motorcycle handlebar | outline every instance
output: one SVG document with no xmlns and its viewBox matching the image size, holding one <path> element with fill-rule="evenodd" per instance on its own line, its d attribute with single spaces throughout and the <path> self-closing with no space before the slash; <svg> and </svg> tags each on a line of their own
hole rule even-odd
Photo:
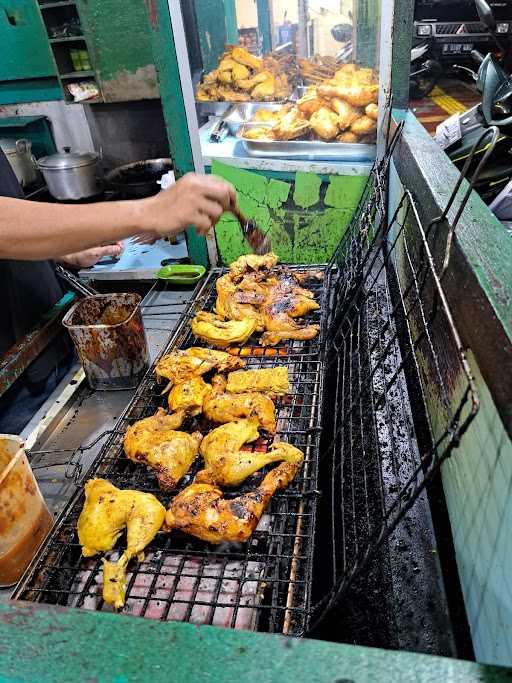
<svg viewBox="0 0 512 683">
<path fill-rule="evenodd" d="M 484 59 L 484 56 L 478 50 L 474 49 L 471 51 L 471 55 L 479 64 L 483 63 Z"/>
</svg>

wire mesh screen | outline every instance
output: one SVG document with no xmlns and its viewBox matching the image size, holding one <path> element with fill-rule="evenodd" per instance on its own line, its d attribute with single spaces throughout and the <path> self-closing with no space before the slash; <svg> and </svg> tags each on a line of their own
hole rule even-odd
<svg viewBox="0 0 512 683">
<path fill-rule="evenodd" d="M 332 314 L 327 328 L 320 470 L 321 500 L 319 514 L 331 521 L 330 534 L 323 533 L 321 561 L 329 564 L 330 588 L 314 607 L 313 626 L 333 607 L 357 575 L 367 568 L 370 560 L 417 499 L 425 484 L 456 446 L 477 410 L 477 400 L 471 375 L 430 251 L 427 237 L 410 194 L 405 192 L 394 215 L 386 219 L 379 170 L 375 169 L 363 204 L 333 258 L 330 271 Z M 429 424 L 432 448 L 418 454 L 409 405 L 407 378 L 412 375 L 418 378 L 417 390 L 426 404 L 436 406 L 436 419 Z"/>
<path fill-rule="evenodd" d="M 147 548 L 143 563 L 131 562 L 128 567 L 126 601 L 122 612 L 162 620 L 177 620 L 235 628 L 299 634 L 306 628 L 309 614 L 317 493 L 317 474 L 319 435 L 319 401 L 322 378 L 320 352 L 324 330 L 317 339 L 306 342 L 285 341 L 276 347 L 262 348 L 256 339 L 250 339 L 239 352 L 250 369 L 287 365 L 292 392 L 277 401 L 277 440 L 284 440 L 301 449 L 306 454 L 302 469 L 288 488 L 274 495 L 256 530 L 247 543 L 211 545 L 178 532 L 159 534 Z M 75 528 L 85 500 L 81 489 L 68 507 L 16 592 L 15 598 L 96 610 L 111 610 L 102 600 L 102 557 L 83 559 Z M 133 399 L 83 480 L 96 476 L 104 477 L 121 489 L 133 489 L 153 493 L 167 508 L 171 499 L 191 482 L 201 465 L 199 460 L 171 494 L 162 494 L 153 473 L 127 459 L 123 450 L 123 438 L 127 428 L 136 421 L 154 414 L 157 408 L 166 406 L 166 399 L 152 369 L 141 383 Z M 170 340 L 169 347 L 205 346 L 191 332 L 190 319 L 198 310 L 212 310 L 216 298 L 215 281 L 224 271 L 213 269 Z M 307 283 L 322 306 L 310 316 L 311 322 L 320 322 L 326 305 L 323 283 L 315 276 Z M 264 470 L 237 489 L 226 492 L 226 496 L 233 497 L 256 486 Z M 251 448 L 266 450 L 271 439 L 260 438 Z M 301 272 L 321 273 L 326 267 L 292 268 Z"/>
</svg>

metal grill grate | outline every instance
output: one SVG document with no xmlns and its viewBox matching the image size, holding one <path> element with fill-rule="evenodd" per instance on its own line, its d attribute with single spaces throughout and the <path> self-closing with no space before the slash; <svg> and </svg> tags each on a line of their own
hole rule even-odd
<svg viewBox="0 0 512 683">
<path fill-rule="evenodd" d="M 281 364 L 288 366 L 292 392 L 277 403 L 277 438 L 288 441 L 305 452 L 305 460 L 301 472 L 286 490 L 275 495 L 252 538 L 245 544 L 210 545 L 176 532 L 169 535 L 161 534 L 148 546 L 144 563 L 130 562 L 127 580 L 127 599 L 123 612 L 163 620 L 171 619 L 246 629 L 299 634 L 306 628 L 309 610 L 317 491 L 317 467 L 319 436 L 319 400 L 322 378 L 320 352 L 324 332 L 311 342 L 286 342 L 277 347 L 264 349 L 251 341 L 244 347 L 246 368 L 261 368 Z M 83 559 L 75 527 L 85 499 L 81 490 L 71 502 L 16 592 L 15 598 L 98 610 L 109 609 L 102 601 L 102 558 Z M 84 480 L 94 476 L 104 477 L 120 488 L 130 488 L 153 493 L 167 506 L 172 496 L 162 494 L 152 473 L 124 458 L 122 442 L 127 427 L 135 421 L 153 414 L 166 401 L 152 371 L 143 380 L 128 408 L 118 422 Z M 181 348 L 203 344 L 191 335 L 189 322 L 195 312 L 202 309 L 211 310 L 215 300 L 215 281 L 224 270 L 212 270 L 167 346 Z M 322 305 L 320 310 L 307 317 L 313 322 L 320 322 L 326 304 L 323 284 L 313 279 L 308 285 Z M 173 494 L 189 484 L 199 467 L 197 463 Z M 325 270 L 325 266 L 292 268 L 301 272 Z M 261 438 L 253 448 L 264 448 L 268 445 Z M 255 485 L 253 481 L 245 483 L 245 490 Z"/>
<path fill-rule="evenodd" d="M 330 533 L 323 536 L 321 563 L 328 563 L 332 586 L 315 605 L 312 628 L 333 608 L 357 576 L 361 574 L 415 502 L 427 482 L 456 447 L 477 411 L 478 403 L 472 377 L 450 312 L 430 249 L 428 239 L 409 191 L 404 192 L 395 214 L 388 221 L 379 188 L 383 185 L 376 168 L 364 201 L 331 264 L 332 317 L 327 328 L 320 473 L 321 500 L 318 517 L 331 521 Z M 408 381 L 416 376 L 424 404 L 438 392 L 443 403 L 436 424 L 429 424 L 432 447 L 425 452 L 418 453 L 408 396 Z M 433 240 L 436 231 L 431 230 L 429 237 Z"/>
</svg>

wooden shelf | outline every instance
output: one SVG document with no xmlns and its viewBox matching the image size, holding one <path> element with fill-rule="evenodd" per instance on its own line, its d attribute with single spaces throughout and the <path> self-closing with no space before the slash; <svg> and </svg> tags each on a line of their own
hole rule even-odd
<svg viewBox="0 0 512 683">
<path fill-rule="evenodd" d="M 95 77 L 95 70 L 81 70 L 83 71 L 67 72 L 69 73 L 59 74 L 60 79 L 64 80 L 82 77 Z"/>
<path fill-rule="evenodd" d="M 85 36 L 81 35 L 77 36 L 67 37 L 54 38 L 50 38 L 49 41 L 51 43 L 58 43 L 67 42 L 80 41 L 84 42 L 85 40 Z"/>
<path fill-rule="evenodd" d="M 66 6 L 76 5 L 76 4 L 75 0 L 63 0 L 62 2 L 58 2 L 58 1 L 39 4 L 39 7 L 41 10 L 51 8 L 65 7 Z"/>
</svg>

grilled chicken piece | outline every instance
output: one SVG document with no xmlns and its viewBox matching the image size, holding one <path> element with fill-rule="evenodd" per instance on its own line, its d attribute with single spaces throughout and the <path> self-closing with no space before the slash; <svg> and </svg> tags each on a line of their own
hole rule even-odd
<svg viewBox="0 0 512 683">
<path fill-rule="evenodd" d="M 229 272 L 217 279 L 216 283 L 217 297 L 215 305 L 215 312 L 219 315 L 230 320 L 243 320 L 250 319 L 254 320 L 256 325 L 255 330 L 260 332 L 264 329 L 260 313 L 257 308 L 249 304 L 240 303 L 236 301 L 237 287 L 233 281 L 233 277 Z"/>
<path fill-rule="evenodd" d="M 270 368 L 258 369 L 243 371 L 237 371 L 229 373 L 226 388 L 227 393 L 248 393 L 258 392 L 279 395 L 285 395 L 289 393 L 289 387 L 288 368 L 285 366 L 276 366 Z"/>
<path fill-rule="evenodd" d="M 277 490 L 286 488 L 294 478 L 303 460 L 299 462 L 283 462 L 266 475 L 259 486 L 254 490 L 230 500 L 224 498 L 222 492 L 217 486 L 209 484 L 194 483 L 174 498 L 166 514 L 164 530 L 170 531 L 177 529 L 210 543 L 233 542 L 243 542 L 249 539 L 256 527 L 271 498 Z"/>
<path fill-rule="evenodd" d="M 311 299 L 301 295 L 290 293 L 273 300 L 262 307 L 262 315 L 266 331 L 260 339 L 260 344 L 264 346 L 277 344 L 281 341 L 286 339 L 297 340 L 309 340 L 315 338 L 319 332 L 319 325 L 301 325 L 292 318 L 300 317 L 319 308 L 318 303 Z"/>
<path fill-rule="evenodd" d="M 353 132 L 349 131 L 346 131 L 342 133 L 336 138 L 338 142 L 347 143 L 357 143 L 359 138 Z"/>
<path fill-rule="evenodd" d="M 164 355 L 157 363 L 155 372 L 158 378 L 162 377 L 168 379 L 171 386 L 184 381 L 193 377 L 203 375 L 215 369 L 221 372 L 224 371 L 234 370 L 244 366 L 244 361 L 238 358 L 233 357 L 223 351 L 219 351 L 198 347 L 191 347 L 185 350 L 174 350 L 168 354 Z"/>
<path fill-rule="evenodd" d="M 129 427 L 124 438 L 124 449 L 127 457 L 137 463 L 143 463 L 155 471 L 160 488 L 164 491 L 172 490 L 188 471 L 197 456 L 202 436 L 198 433 L 190 434 L 172 429 L 174 415 L 167 415 L 161 407 L 153 416 L 138 421 Z"/>
<path fill-rule="evenodd" d="M 242 418 L 256 418 L 258 421 L 258 426 L 270 433 L 274 434 L 276 430 L 276 411 L 275 406 L 270 397 L 262 393 L 255 392 L 251 393 L 234 394 L 230 393 L 214 393 L 207 398 L 203 405 L 203 413 L 210 421 L 221 423 L 227 423 Z"/>
<path fill-rule="evenodd" d="M 338 115 L 327 107 L 322 107 L 311 115 L 309 122 L 312 129 L 318 136 L 324 140 L 329 141 L 334 139 L 338 133 Z"/>
<path fill-rule="evenodd" d="M 272 462 L 287 461 L 294 463 L 302 462 L 303 456 L 302 452 L 289 444 L 279 444 L 273 445 L 270 451 L 265 452 L 240 450 L 243 445 L 255 441 L 258 437 L 258 419 L 250 418 L 237 420 L 223 425 L 211 431 L 203 440 L 200 450 L 205 462 L 205 468 L 196 475 L 195 482 L 201 482 L 213 483 L 223 486 L 236 486 L 243 482 L 246 478 Z"/>
<path fill-rule="evenodd" d="M 225 321 L 221 316 L 204 311 L 196 314 L 191 323 L 192 332 L 197 337 L 214 346 L 223 348 L 227 346 L 238 344 L 244 344 L 255 331 L 258 326 L 258 321 L 254 318 L 245 318 L 241 320 L 231 320 Z"/>
<path fill-rule="evenodd" d="M 212 386 L 204 381 L 201 376 L 198 376 L 177 384 L 171 389 L 168 398 L 168 403 L 170 410 L 176 413 L 189 416 L 193 416 L 197 415 L 201 412 L 203 403 L 205 399 L 212 391 Z"/>
<path fill-rule="evenodd" d="M 246 273 L 253 271 L 270 270 L 278 263 L 278 257 L 273 253 L 268 253 L 263 255 L 249 254 L 240 256 L 230 265 L 229 272 L 234 278 L 241 276 Z"/>
<path fill-rule="evenodd" d="M 276 79 L 274 75 L 268 72 L 267 78 L 256 86 L 251 92 L 251 99 L 255 101 L 268 101 L 272 100 L 276 98 Z"/>
<path fill-rule="evenodd" d="M 126 565 L 131 558 L 138 556 L 139 561 L 143 560 L 143 550 L 149 544 L 161 527 L 165 517 L 165 509 L 152 494 L 131 490 L 120 490 L 104 479 L 91 479 L 85 485 L 85 503 L 77 523 L 78 535 L 84 557 L 90 557 L 112 549 L 125 528 L 127 532 L 127 546 L 117 563 L 104 561 L 104 574 L 103 599 L 117 608 L 121 608 L 125 603 L 126 580 L 125 571 Z"/>
</svg>

